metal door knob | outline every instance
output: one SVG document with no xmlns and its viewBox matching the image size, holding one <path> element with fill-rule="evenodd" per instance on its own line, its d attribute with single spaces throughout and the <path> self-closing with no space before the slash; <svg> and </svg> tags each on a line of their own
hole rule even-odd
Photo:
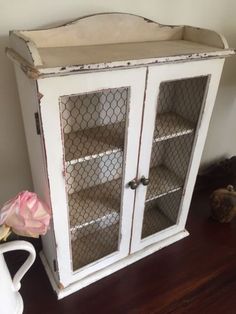
<svg viewBox="0 0 236 314">
<path fill-rule="evenodd" d="M 143 185 L 146 186 L 150 183 L 150 179 L 148 178 L 142 177 L 141 180 L 140 180 Z"/>
<path fill-rule="evenodd" d="M 128 186 L 133 190 L 134 190 L 138 187 L 139 183 L 136 179 L 134 179 L 128 183 Z"/>
</svg>

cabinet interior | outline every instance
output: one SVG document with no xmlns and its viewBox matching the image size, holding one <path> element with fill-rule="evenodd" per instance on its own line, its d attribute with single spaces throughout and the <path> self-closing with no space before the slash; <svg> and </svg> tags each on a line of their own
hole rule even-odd
<svg viewBox="0 0 236 314">
<path fill-rule="evenodd" d="M 120 88 L 110 89 L 77 95 L 63 96 L 60 99 L 61 122 L 63 130 L 63 136 L 65 160 L 65 175 L 69 212 L 73 269 L 75 270 L 95 261 L 118 250 L 119 246 L 119 234 L 123 163 L 125 140 L 127 107 L 129 102 L 129 87 L 121 87 Z"/>
<path fill-rule="evenodd" d="M 141 239 L 143 239 L 178 223 L 179 211 L 184 185 L 191 156 L 195 134 L 199 119 L 202 106 L 204 103 L 204 98 L 208 80 L 208 76 L 197 77 L 163 82 L 160 85 L 157 103 L 157 110 L 155 127 L 153 137 L 153 144 L 150 163 L 150 174 L 149 172 L 150 183 L 147 188 Z"/>
</svg>

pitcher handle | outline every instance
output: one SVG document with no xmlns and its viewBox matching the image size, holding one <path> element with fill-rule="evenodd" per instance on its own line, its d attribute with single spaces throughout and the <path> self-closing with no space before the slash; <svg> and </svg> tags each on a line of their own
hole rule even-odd
<svg viewBox="0 0 236 314">
<path fill-rule="evenodd" d="M 30 253 L 23 265 L 18 270 L 13 278 L 13 287 L 16 292 L 20 289 L 21 285 L 20 281 L 34 262 L 36 257 L 36 253 L 34 248 L 32 244 L 26 241 L 21 240 L 18 240 L 10 242 L 2 244 L 1 243 L 0 252 L 1 253 L 5 253 L 10 251 L 19 250 L 24 250 Z"/>
</svg>

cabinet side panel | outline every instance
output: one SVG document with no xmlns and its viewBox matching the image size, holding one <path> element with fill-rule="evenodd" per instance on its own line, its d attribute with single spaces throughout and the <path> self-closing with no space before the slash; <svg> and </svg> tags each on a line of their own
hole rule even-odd
<svg viewBox="0 0 236 314">
<path fill-rule="evenodd" d="M 192 154 L 190 159 L 190 163 L 188 171 L 184 188 L 185 193 L 181 203 L 182 210 L 179 217 L 179 225 L 184 228 L 186 224 L 187 217 L 189 208 L 198 171 L 205 142 L 213 109 L 215 102 L 219 85 L 223 67 L 224 63 L 224 59 L 219 60 L 211 60 L 212 66 L 210 69 L 210 61 L 205 62 L 205 69 L 208 70 L 207 62 L 209 63 L 209 71 L 210 77 L 208 86 L 208 90 L 205 96 L 205 103 L 201 111 L 197 128 L 196 132 L 197 134 L 194 141 Z"/>
<path fill-rule="evenodd" d="M 25 74 L 15 65 L 15 70 L 16 74 L 18 89 L 21 106 L 28 151 L 30 163 L 33 182 L 34 190 L 39 196 L 41 198 L 50 206 L 50 193 L 48 183 L 47 173 L 43 140 L 42 136 L 37 134 L 35 119 L 35 115 L 38 111 L 38 107 L 39 101 L 37 95 L 37 85 L 36 81 L 31 80 L 27 78 Z M 51 225 L 50 229 L 45 236 L 42 237 L 43 249 L 46 258 L 52 270 L 53 270 L 53 260 L 56 259 L 56 250 L 53 223 L 51 220 Z M 53 272 L 56 277 L 55 279 L 59 281 L 57 273 Z"/>
</svg>

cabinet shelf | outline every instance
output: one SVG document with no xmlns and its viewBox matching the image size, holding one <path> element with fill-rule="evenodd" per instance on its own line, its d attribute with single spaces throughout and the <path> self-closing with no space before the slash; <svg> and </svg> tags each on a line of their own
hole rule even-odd
<svg viewBox="0 0 236 314">
<path fill-rule="evenodd" d="M 145 207 L 143 223 L 142 234 L 142 238 L 145 238 L 149 236 L 159 232 L 176 224 L 179 211 L 179 203 L 181 199 L 182 195 L 182 191 L 178 189 L 178 191 L 165 195 L 159 198 L 153 200 L 147 203 Z"/>
<path fill-rule="evenodd" d="M 122 122 L 101 126 L 64 134 L 65 150 L 65 157 L 67 165 L 69 164 L 73 164 L 105 155 L 121 151 L 123 150 L 125 121 Z M 177 114 L 171 112 L 169 113 L 163 113 L 158 115 L 157 124 L 154 135 L 154 142 L 158 142 L 180 136 L 192 133 L 194 129 L 191 123 Z"/>
<path fill-rule="evenodd" d="M 97 262 L 101 258 L 117 251 L 117 246 L 119 235 L 119 222 L 110 226 L 106 226 L 105 228 L 96 229 L 93 233 L 86 233 L 86 236 L 81 237 L 80 232 L 73 232 L 72 237 L 72 243 L 73 269 L 76 270 L 84 266 L 93 262 Z M 89 249 L 90 254 L 83 254 Z M 109 241 L 107 240 L 109 237 Z"/>
<path fill-rule="evenodd" d="M 91 225 L 91 230 L 93 224 L 99 224 L 106 225 L 112 224 L 119 214 L 120 206 L 119 193 L 117 193 L 117 187 L 121 188 L 122 181 L 121 178 L 117 178 L 108 182 L 91 187 L 72 194 L 68 194 L 68 204 L 70 211 L 71 231 L 79 229 Z M 146 202 L 148 202 L 161 197 L 167 194 L 180 190 L 182 186 L 182 182 L 181 179 L 165 166 L 161 165 L 161 166 L 151 168 L 150 173 L 150 185 L 148 186 Z M 77 217 L 75 221 L 75 217 Z"/>
<path fill-rule="evenodd" d="M 103 156 L 104 155 L 122 151 L 124 143 L 124 137 L 125 121 L 120 121 L 122 122 L 100 126 L 93 128 L 86 129 L 75 132 L 64 134 L 65 152 L 65 159 L 67 164 L 73 164 L 87 160 Z"/>
<path fill-rule="evenodd" d="M 193 132 L 194 130 L 192 123 L 183 118 L 179 115 L 173 112 L 169 112 L 167 113 L 162 113 L 157 115 L 156 127 L 154 133 L 154 142 L 158 142 L 172 138 L 188 134 Z"/>
<path fill-rule="evenodd" d="M 150 173 L 149 177 L 150 179 L 150 183 L 147 190 L 146 201 L 147 202 L 173 192 L 180 190 L 182 187 L 182 181 L 173 171 L 169 170 L 166 166 L 162 165 L 156 167 L 154 167 L 150 169 Z"/>
<path fill-rule="evenodd" d="M 68 195 L 68 201 L 70 216 L 71 226 L 71 230 L 79 229 L 95 223 L 105 225 L 113 224 L 117 220 L 117 216 L 119 216 L 120 206 L 119 193 L 117 193 L 117 187 L 121 185 L 121 178 L 120 178 L 89 188 L 85 189 L 79 192 Z M 75 221 L 75 217 L 77 217 Z"/>
<path fill-rule="evenodd" d="M 161 231 L 166 228 L 170 227 L 175 224 L 171 219 L 167 216 L 156 206 L 156 209 L 155 207 L 151 207 L 145 210 L 145 218 L 143 223 L 142 234 L 142 238 L 145 238 L 156 233 Z"/>
</svg>

